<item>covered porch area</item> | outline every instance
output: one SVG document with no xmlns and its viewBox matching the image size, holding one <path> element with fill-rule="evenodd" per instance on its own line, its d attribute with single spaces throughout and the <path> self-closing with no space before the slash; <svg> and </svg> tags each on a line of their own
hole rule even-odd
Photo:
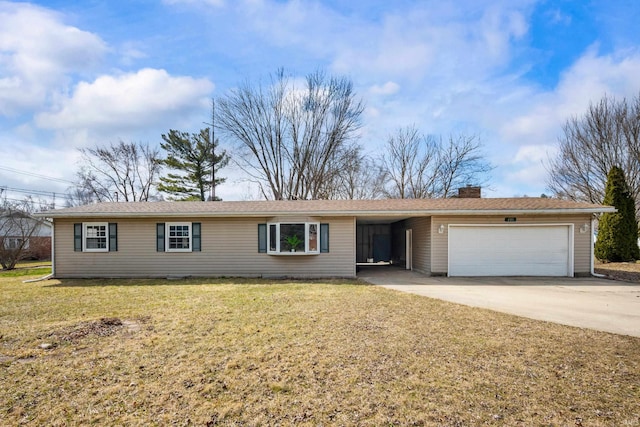
<svg viewBox="0 0 640 427">
<path fill-rule="evenodd" d="M 362 217 L 356 219 L 356 268 L 358 272 L 364 269 L 388 267 L 392 267 L 396 270 L 400 268 L 408 270 L 414 269 L 415 263 L 415 252 L 417 248 L 422 254 L 428 245 L 430 218 L 426 217 L 417 218 L 413 217 Z M 418 262 L 419 270 L 425 271 L 423 259 Z"/>
</svg>

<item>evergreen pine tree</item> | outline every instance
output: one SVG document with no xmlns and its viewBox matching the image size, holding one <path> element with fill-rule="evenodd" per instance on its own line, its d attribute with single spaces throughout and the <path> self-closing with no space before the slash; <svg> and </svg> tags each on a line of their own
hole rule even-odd
<svg viewBox="0 0 640 427">
<path fill-rule="evenodd" d="M 598 235 L 595 247 L 595 256 L 600 260 L 613 262 L 630 261 L 640 258 L 640 252 L 637 241 L 638 237 L 638 225 L 635 214 L 635 205 L 625 178 L 624 171 L 615 165 L 610 171 L 608 175 L 603 204 L 613 206 L 617 209 L 617 213 L 605 213 L 600 217 Z"/>
<path fill-rule="evenodd" d="M 161 182 L 158 186 L 158 190 L 174 196 L 179 200 L 206 200 L 208 192 L 211 188 L 211 168 L 215 167 L 216 171 L 228 164 L 229 157 L 224 150 L 219 154 L 214 155 L 213 151 L 218 145 L 218 141 L 215 142 L 215 146 L 210 142 L 209 130 L 205 128 L 198 133 L 191 134 L 174 130 L 170 130 L 168 134 L 161 135 L 164 142 L 159 145 L 167 152 L 167 158 L 162 160 L 162 164 L 179 173 L 170 173 L 166 176 L 160 178 Z M 215 186 L 222 184 L 226 178 L 215 178 Z"/>
</svg>

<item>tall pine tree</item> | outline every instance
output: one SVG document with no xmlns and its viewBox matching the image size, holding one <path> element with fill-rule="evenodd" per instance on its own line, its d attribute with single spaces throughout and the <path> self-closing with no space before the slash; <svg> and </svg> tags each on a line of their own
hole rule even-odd
<svg viewBox="0 0 640 427">
<path fill-rule="evenodd" d="M 219 146 L 217 139 L 214 146 L 211 141 L 209 130 L 206 128 L 192 134 L 171 129 L 168 134 L 161 135 L 164 142 L 159 145 L 167 152 L 167 158 L 162 160 L 162 164 L 177 172 L 168 174 L 160 178 L 161 183 L 157 186 L 159 191 L 167 193 L 177 200 L 206 200 L 212 184 L 212 166 L 217 172 L 229 163 L 229 157 L 225 151 L 215 155 L 213 150 Z M 216 172 L 215 186 L 225 183 L 226 178 L 219 178 Z"/>
<path fill-rule="evenodd" d="M 620 167 L 613 166 L 608 175 L 603 204 L 613 206 L 617 209 L 617 213 L 606 213 L 600 218 L 598 236 L 595 247 L 595 256 L 600 260 L 613 262 L 630 261 L 640 258 L 640 252 L 637 241 L 638 237 L 638 225 L 635 215 L 635 205 L 623 171 Z"/>
</svg>

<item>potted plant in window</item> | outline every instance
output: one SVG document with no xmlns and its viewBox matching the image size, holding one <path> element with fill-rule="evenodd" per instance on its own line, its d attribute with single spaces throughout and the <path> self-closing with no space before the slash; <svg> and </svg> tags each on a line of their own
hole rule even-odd
<svg viewBox="0 0 640 427">
<path fill-rule="evenodd" d="M 297 247 L 302 243 L 302 241 L 296 234 L 289 236 L 285 237 L 285 241 L 286 241 L 290 248 L 291 252 L 296 252 Z"/>
</svg>

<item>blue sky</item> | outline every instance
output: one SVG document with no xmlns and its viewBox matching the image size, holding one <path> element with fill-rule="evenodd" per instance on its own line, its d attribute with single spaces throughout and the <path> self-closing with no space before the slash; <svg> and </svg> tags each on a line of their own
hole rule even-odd
<svg viewBox="0 0 640 427">
<path fill-rule="evenodd" d="M 640 2 L 629 0 L 595 1 L 545 1 L 523 0 L 398 1 L 138 0 L 123 2 L 92 0 L 81 1 L 0 2 L 0 186 L 34 191 L 65 192 L 79 165 L 78 148 L 109 144 L 119 140 L 158 143 L 169 129 L 196 132 L 210 117 L 210 97 L 219 96 L 246 79 L 264 79 L 281 67 L 297 77 L 318 69 L 350 77 L 366 105 L 360 141 L 368 153 L 378 156 L 387 136 L 399 127 L 414 125 L 426 134 L 472 133 L 481 136 L 487 158 L 495 165 L 485 197 L 537 196 L 546 191 L 545 160 L 555 152 L 565 119 L 582 113 L 603 95 L 632 98 L 640 94 Z M 226 201 L 256 196 L 252 188 L 232 166 L 222 173 L 229 181 L 216 191 Z M 222 139 L 222 146 L 232 152 L 234 146 Z"/>
</svg>

